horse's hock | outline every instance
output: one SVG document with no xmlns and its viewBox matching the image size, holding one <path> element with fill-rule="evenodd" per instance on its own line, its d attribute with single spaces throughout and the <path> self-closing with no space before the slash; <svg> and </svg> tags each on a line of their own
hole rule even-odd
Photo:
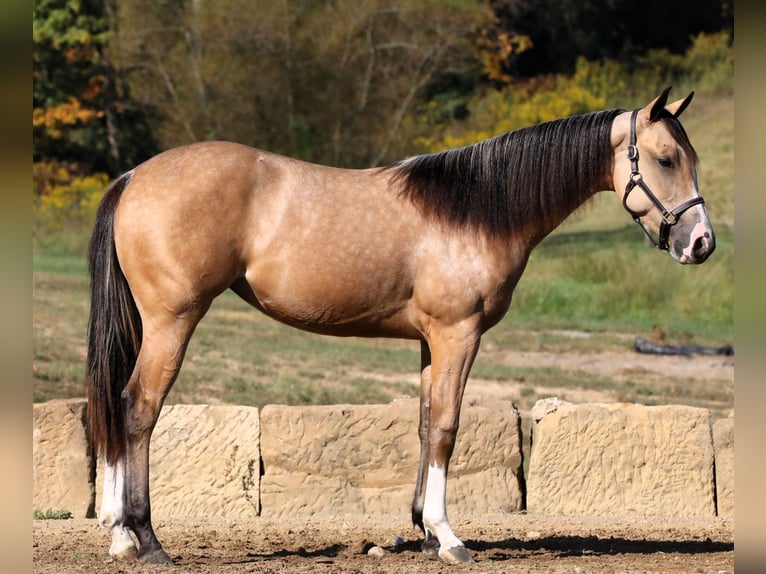
<svg viewBox="0 0 766 574">
<path fill-rule="evenodd" d="M 620 404 L 570 405 L 552 401 L 533 414 L 532 454 L 526 486 L 522 469 L 520 415 L 509 402 L 485 407 L 466 405 L 451 466 L 447 504 L 453 516 L 522 511 L 526 500 L 529 512 L 545 514 L 683 516 L 733 515 L 733 417 L 711 425 L 708 410 L 677 406 L 655 407 Z M 228 517 L 241 518 L 284 515 L 403 514 L 409 511 L 417 468 L 419 448 L 417 436 L 418 411 L 417 400 L 399 400 L 388 405 L 268 406 L 260 411 L 252 407 L 193 405 L 165 406 L 153 435 L 151 469 L 152 508 L 156 516 Z M 33 509 L 69 509 L 75 517 L 91 517 L 97 513 L 102 487 L 102 465 L 95 462 L 85 433 L 85 400 L 66 400 L 33 405 Z"/>
</svg>

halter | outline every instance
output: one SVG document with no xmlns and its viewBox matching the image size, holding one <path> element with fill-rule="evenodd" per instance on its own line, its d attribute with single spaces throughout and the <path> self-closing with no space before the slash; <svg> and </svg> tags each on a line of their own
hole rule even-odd
<svg viewBox="0 0 766 574">
<path fill-rule="evenodd" d="M 630 213 L 634 220 L 642 229 L 653 244 L 658 249 L 667 251 L 669 247 L 668 240 L 671 227 L 677 223 L 684 212 L 695 205 L 704 204 L 704 199 L 700 196 L 690 199 L 669 212 L 662 203 L 655 195 L 644 181 L 638 167 L 639 154 L 636 142 L 636 120 L 639 110 L 634 110 L 631 115 L 630 126 L 630 143 L 627 148 L 627 156 L 631 163 L 631 174 L 623 198 L 623 206 Z M 636 186 L 640 187 L 653 204 L 662 213 L 662 220 L 659 231 L 659 239 L 655 238 L 645 223 L 640 220 L 640 215 L 628 207 L 627 202 L 629 194 Z"/>
</svg>

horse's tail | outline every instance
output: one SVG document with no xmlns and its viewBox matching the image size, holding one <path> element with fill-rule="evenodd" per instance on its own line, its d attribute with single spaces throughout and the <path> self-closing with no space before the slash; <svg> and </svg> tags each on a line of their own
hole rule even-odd
<svg viewBox="0 0 766 574">
<path fill-rule="evenodd" d="M 126 435 L 121 395 L 134 369 L 141 343 L 142 326 L 137 307 L 116 255 L 114 236 L 114 215 L 122 194 L 132 177 L 132 172 L 128 172 L 113 182 L 105 192 L 98 209 L 96 221 L 89 245 L 89 265 L 91 296 L 91 304 L 87 335 L 88 342 L 87 363 L 87 420 L 95 454 L 106 455 L 106 461 L 113 464 L 124 457 L 126 445 Z"/>
</svg>

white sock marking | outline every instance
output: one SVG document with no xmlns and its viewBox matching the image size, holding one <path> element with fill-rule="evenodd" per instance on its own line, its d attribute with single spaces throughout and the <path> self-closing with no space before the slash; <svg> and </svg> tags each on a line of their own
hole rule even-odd
<svg viewBox="0 0 766 574">
<path fill-rule="evenodd" d="M 430 465 L 428 475 L 423 515 L 423 520 L 425 528 L 436 536 L 442 549 L 449 549 L 463 544 L 454 533 L 449 523 L 446 510 L 446 473 L 444 468 L 434 465 Z"/>
<path fill-rule="evenodd" d="M 123 499 L 124 491 L 124 462 L 120 461 L 115 465 L 105 464 L 104 471 L 104 485 L 101 505 L 99 515 L 99 525 L 110 530 L 111 538 L 111 544 L 109 552 L 111 556 L 119 556 L 134 552 L 136 547 L 128 529 L 124 526 L 125 514 Z"/>
</svg>

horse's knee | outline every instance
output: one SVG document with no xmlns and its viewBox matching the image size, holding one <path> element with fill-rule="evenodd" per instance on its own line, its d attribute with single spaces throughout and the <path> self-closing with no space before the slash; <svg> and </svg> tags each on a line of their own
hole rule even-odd
<svg viewBox="0 0 766 574">
<path fill-rule="evenodd" d="M 453 448 L 455 443 L 458 431 L 458 422 L 456 417 L 440 417 L 430 423 L 428 430 L 428 443 L 439 451 L 446 451 L 451 454 Z"/>
<path fill-rule="evenodd" d="M 123 391 L 121 397 L 126 428 L 129 436 L 133 437 L 145 435 L 153 429 L 160 412 L 161 406 L 159 401 L 149 399 L 143 394 L 128 386 Z"/>
</svg>

